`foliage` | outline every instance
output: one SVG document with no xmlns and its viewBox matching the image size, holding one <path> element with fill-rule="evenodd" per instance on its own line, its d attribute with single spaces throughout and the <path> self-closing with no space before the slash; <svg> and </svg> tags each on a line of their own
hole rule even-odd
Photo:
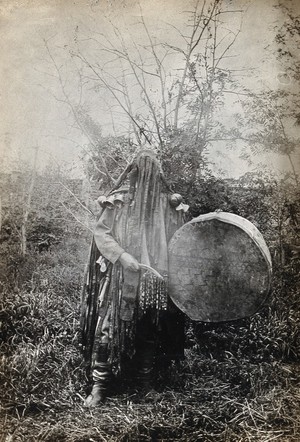
<svg viewBox="0 0 300 442">
<path fill-rule="evenodd" d="M 86 253 L 87 246 L 84 239 L 75 238 L 66 240 L 63 248 L 57 244 L 55 254 L 48 250 L 40 255 L 37 251 L 34 257 L 34 269 L 30 269 L 30 281 L 25 277 L 18 287 L 12 292 L 6 284 L 3 291 L 1 302 L 1 348 L 3 356 L 2 361 L 1 375 L 5 389 L 3 399 L 24 409 L 28 407 L 33 410 L 41 404 L 44 409 L 48 405 L 44 403 L 45 395 L 51 394 L 54 402 L 60 394 L 66 379 L 75 382 L 72 373 L 80 367 L 81 361 L 78 351 L 78 311 L 79 307 L 78 296 L 81 285 L 83 268 L 87 258 Z M 60 380 L 56 375 L 59 366 Z"/>
<path fill-rule="evenodd" d="M 299 41 L 300 30 L 299 21 L 299 16 L 297 16 L 293 10 L 293 5 L 290 1 L 284 2 L 280 1 L 277 7 L 284 16 L 284 22 L 279 26 L 277 26 L 276 38 L 276 42 L 278 46 L 277 51 L 277 58 L 278 60 L 284 68 L 284 72 L 282 72 L 283 78 L 280 79 L 284 82 L 289 82 L 289 76 L 290 76 L 299 83 L 300 79 L 300 64 L 298 58 L 299 48 L 300 50 Z"/>
<path fill-rule="evenodd" d="M 67 80 L 65 69 L 58 64 L 60 53 L 45 40 L 45 48 L 53 68 L 53 74 L 60 86 L 61 96 L 58 101 L 63 102 L 70 111 L 76 126 L 87 141 L 86 146 L 81 146 L 88 164 L 88 174 L 106 187 L 107 183 L 114 184 L 117 175 L 124 165 L 130 160 L 135 149 L 145 144 L 154 146 L 162 157 L 171 162 L 180 145 L 181 160 L 186 165 L 183 169 L 186 179 L 192 181 L 195 174 L 208 173 L 210 168 L 206 156 L 212 146 L 222 135 L 224 124 L 220 122 L 227 103 L 226 94 L 236 93 L 243 90 L 235 74 L 228 66 L 227 60 L 240 32 L 242 9 L 233 10 L 231 5 L 219 0 L 211 0 L 203 2 L 194 2 L 189 11 L 183 10 L 182 14 L 185 18 L 184 32 L 173 23 L 166 24 L 169 32 L 162 38 L 157 35 L 151 23 L 144 17 L 142 9 L 130 28 L 117 26 L 114 21 L 106 22 L 106 33 L 94 25 L 90 28 L 76 27 L 72 44 L 66 45 L 63 50 L 64 61 L 69 54 L 68 62 L 78 69 L 71 69 Z M 104 134 L 99 118 L 99 108 L 102 113 L 110 135 Z M 69 86 L 73 81 L 77 86 L 71 91 Z M 74 93 L 75 89 L 79 91 L 77 101 Z M 85 100 L 93 90 L 93 98 Z M 228 24 L 228 16 L 235 19 Z M 85 101 L 91 102 L 87 107 Z M 110 115 L 112 123 L 108 123 Z"/>
<path fill-rule="evenodd" d="M 276 64 L 277 75 L 274 77 L 275 83 L 269 82 L 269 86 L 265 85 L 260 89 L 255 90 L 245 87 L 242 95 L 236 103 L 232 124 L 228 128 L 222 127 L 222 137 L 230 141 L 236 150 L 238 143 L 242 146 L 240 155 L 250 163 L 253 157 L 263 153 L 280 155 L 288 160 L 291 172 L 291 176 L 294 180 L 296 185 L 299 185 L 298 160 L 299 130 L 299 87 L 300 83 L 299 42 L 299 17 L 294 13 L 292 3 L 279 1 L 276 7 L 280 18 L 274 28 L 273 42 L 268 47 L 266 51 L 266 63 Z"/>
<path fill-rule="evenodd" d="M 29 175 L 21 174 L 7 195 L 4 206 L 4 219 L 1 235 L 1 294 L 0 315 L 2 356 L 0 374 L 4 390 L 2 397 L 3 439 L 17 441 L 68 441 L 109 440 L 113 441 L 156 440 L 225 441 L 258 440 L 262 442 L 277 439 L 290 442 L 299 440 L 299 397 L 297 384 L 299 380 L 299 270 L 300 266 L 299 209 L 299 192 L 295 186 L 298 179 L 293 163 L 296 141 L 285 131 L 286 118 L 298 117 L 287 103 L 292 94 L 281 91 L 249 95 L 243 102 L 244 112 L 235 116 L 234 127 L 226 130 L 218 118 L 225 103 L 226 92 L 235 93 L 238 87 L 229 69 L 221 69 L 221 61 L 234 43 L 239 31 L 225 33 L 220 18 L 224 2 L 213 0 L 200 9 L 200 1 L 189 16 L 189 35 L 182 38 L 182 46 L 156 41 L 142 16 L 139 22 L 145 40 L 129 54 L 121 32 L 114 27 L 114 39 L 110 40 L 99 34 L 101 55 L 118 61 L 122 69 L 109 69 L 89 58 L 87 39 L 81 47 L 77 35 L 70 56 L 80 64 L 81 95 L 86 86 L 101 97 L 102 90 L 114 97 L 116 106 L 108 108 L 125 123 L 126 133 L 110 136 L 104 135 L 98 122 L 86 109 L 71 102 L 61 70 L 46 45 L 62 90 L 63 101 L 68 105 L 79 128 L 86 136 L 88 144 L 83 148 L 87 171 L 92 189 L 90 199 L 61 174 L 52 171 L 36 178 L 29 214 L 27 237 L 29 252 L 24 259 L 20 254 L 20 230 L 24 213 L 25 189 L 30 188 Z M 143 395 L 131 386 L 116 385 L 120 388 L 100 410 L 86 412 L 81 405 L 86 392 L 87 380 L 80 352 L 79 311 L 82 274 L 88 247 L 86 229 L 95 221 L 90 209 L 96 186 L 104 190 L 113 184 L 134 153 L 146 139 L 159 147 L 159 154 L 166 177 L 174 191 L 180 192 L 191 208 L 191 217 L 218 209 L 236 213 L 252 221 L 263 233 L 272 253 L 274 272 L 272 295 L 268 306 L 251 318 L 227 324 L 187 324 L 186 360 L 156 377 L 155 390 Z M 212 175 L 207 157 L 210 145 L 220 138 L 230 141 L 242 140 L 250 145 L 253 154 L 262 150 L 282 153 L 289 158 L 294 175 L 283 179 L 249 173 L 237 181 L 217 178 Z M 276 37 L 282 49 L 278 57 L 290 57 L 285 51 L 284 28 L 293 36 L 298 35 L 297 20 L 287 11 L 287 21 Z M 167 75 L 168 60 L 171 55 L 183 65 L 182 74 Z"/>
<path fill-rule="evenodd" d="M 126 137 L 121 136 L 117 137 L 107 136 L 101 136 L 98 140 L 97 144 L 90 145 L 84 156 L 86 177 L 87 176 L 90 182 L 98 183 L 97 184 L 98 189 L 104 192 L 112 188 L 121 174 L 132 159 L 133 159 L 136 148 Z M 103 158 L 105 158 L 105 167 L 109 173 L 103 173 Z"/>
<path fill-rule="evenodd" d="M 17 287 L 31 279 L 36 266 L 36 261 L 39 254 L 52 249 L 55 244 L 63 247 L 67 233 L 71 230 L 74 240 L 85 237 L 89 227 L 94 221 L 94 217 L 85 210 L 84 202 L 79 205 L 78 201 L 82 200 L 82 181 L 72 180 L 66 181 L 63 176 L 51 171 L 46 171 L 37 175 L 33 189 L 32 201 L 29 210 L 26 237 L 28 252 L 24 257 L 22 253 L 21 231 L 26 203 L 24 201 L 29 183 L 28 172 L 19 172 L 16 180 L 11 174 L 6 177 L 7 182 L 2 183 L 6 192 L 2 202 L 2 212 L 3 220 L 0 238 L 1 245 L 0 256 L 0 276 L 2 284 Z"/>
<path fill-rule="evenodd" d="M 61 100 L 68 107 L 77 127 L 88 141 L 82 148 L 87 165 L 87 175 L 105 190 L 114 185 L 118 176 L 132 158 L 136 148 L 145 144 L 154 146 L 158 151 L 171 185 L 176 184 L 188 191 L 199 177 L 210 176 L 212 167 L 208 159 L 209 150 L 218 144 L 226 150 L 230 147 L 245 160 L 252 161 L 253 157 L 262 153 L 283 155 L 288 160 L 296 185 L 298 181 L 298 174 L 296 165 L 298 137 L 292 122 L 297 122 L 298 92 L 294 86 L 281 84 L 273 90 L 247 87 L 239 67 L 239 62 L 235 61 L 233 70 L 227 59 L 234 56 L 232 51 L 239 36 L 243 9 L 232 9 L 232 4 L 216 0 L 202 2 L 195 2 L 189 11 L 183 13 L 185 18 L 184 31 L 172 23 L 166 25 L 169 30 L 168 37 L 159 38 L 140 10 L 140 15 L 132 24 L 130 31 L 112 21 L 105 34 L 96 26 L 83 29 L 77 25 L 74 35 L 74 43 L 64 46 L 63 57 L 70 56 L 69 62 L 77 66 L 77 70 L 70 72 L 70 84 L 75 80 L 79 94 L 77 101 L 73 91 L 69 90 L 65 69 L 60 67 L 54 55 L 59 56 L 45 40 L 45 46 L 53 66 L 53 73 L 61 87 Z M 278 50 L 275 56 L 283 66 L 288 61 L 288 74 L 296 79 L 298 74 L 297 51 L 298 19 L 288 4 L 280 4 L 280 18 L 274 33 L 274 43 Z M 104 135 L 99 118 L 99 108 L 104 115 L 108 134 Z M 91 90 L 95 93 L 88 107 L 82 97 L 88 97 Z M 268 59 L 274 60 L 273 47 Z M 253 77 L 258 74 L 248 71 L 248 75 Z M 106 122 L 110 115 L 112 123 Z"/>
<path fill-rule="evenodd" d="M 250 319 L 224 324 L 188 324 L 186 360 L 156 377 L 155 389 L 145 395 L 135 390 L 134 385 L 125 386 L 116 381 L 117 390 L 100 409 L 88 413 L 81 406 L 86 393 L 87 381 L 80 351 L 79 314 L 81 282 L 88 247 L 84 236 L 74 236 L 71 230 L 64 234 L 62 242 L 53 245 L 51 250 L 32 254 L 31 280 L 25 279 L 13 290 L 4 283 L 0 307 L 1 315 L 1 382 L 4 387 L 2 398 L 3 437 L 13 437 L 16 441 L 58 440 L 71 442 L 93 440 L 131 441 L 138 440 L 198 440 L 225 441 L 254 440 L 267 441 L 275 437 L 290 442 L 299 440 L 299 406 L 297 393 L 299 350 L 299 273 L 300 259 L 276 255 L 281 246 L 296 243 L 298 232 L 297 218 L 299 199 L 294 187 L 271 182 L 267 183 L 258 176 L 249 175 L 237 184 L 211 178 L 202 181 L 201 192 L 191 193 L 194 215 L 218 208 L 230 210 L 237 208 L 239 213 L 256 222 L 263 230 L 268 243 L 276 242 L 271 250 L 274 262 L 274 278 L 270 304 Z"/>
</svg>

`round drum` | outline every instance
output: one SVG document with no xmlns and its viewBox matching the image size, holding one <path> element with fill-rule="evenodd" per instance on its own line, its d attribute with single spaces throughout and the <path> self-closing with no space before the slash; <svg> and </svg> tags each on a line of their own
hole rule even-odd
<svg viewBox="0 0 300 442">
<path fill-rule="evenodd" d="M 169 293 L 176 306 L 193 320 L 207 322 L 217 322 L 234 320 L 250 316 L 257 312 L 264 303 L 268 295 L 270 288 L 272 268 L 270 253 L 261 233 L 251 222 L 237 215 L 224 212 L 213 212 L 196 218 L 182 226 L 173 236 L 169 245 Z"/>
</svg>

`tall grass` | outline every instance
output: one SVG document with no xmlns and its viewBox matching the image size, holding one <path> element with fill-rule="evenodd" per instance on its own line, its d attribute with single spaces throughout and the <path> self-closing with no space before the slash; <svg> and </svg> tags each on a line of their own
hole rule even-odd
<svg viewBox="0 0 300 442">
<path fill-rule="evenodd" d="M 300 396 L 299 391 L 300 367 L 299 263 L 295 260 L 284 267 L 276 265 L 270 303 L 252 318 L 225 324 L 187 324 L 187 344 L 185 361 L 171 367 L 156 380 L 153 390 L 146 394 L 136 391 L 133 386 L 122 386 L 97 410 L 85 410 L 82 405 L 87 391 L 87 380 L 80 350 L 79 313 L 81 282 L 88 246 L 85 241 L 68 240 L 64 246 L 58 245 L 51 251 L 33 255 L 19 270 L 21 285 L 3 283 L 0 305 L 1 335 L 0 381 L 2 387 L 0 441 L 11 442 L 45 441 L 49 442 L 126 441 L 220 441 L 295 442 L 300 440 Z"/>
</svg>

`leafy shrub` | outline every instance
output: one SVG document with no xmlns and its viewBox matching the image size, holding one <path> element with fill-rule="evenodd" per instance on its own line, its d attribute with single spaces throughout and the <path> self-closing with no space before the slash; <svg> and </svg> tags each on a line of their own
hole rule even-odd
<svg viewBox="0 0 300 442">
<path fill-rule="evenodd" d="M 300 356 L 299 321 L 299 263 L 294 255 L 282 257 L 283 245 L 296 243 L 298 233 L 293 206 L 297 207 L 296 191 L 291 191 L 281 198 L 272 186 L 260 185 L 254 190 L 250 188 L 245 189 L 211 177 L 203 181 L 200 190 L 190 187 L 185 199 L 191 204 L 192 216 L 218 209 L 232 211 L 248 218 L 260 228 L 270 246 L 274 263 L 274 281 L 269 305 L 251 318 L 226 324 L 188 324 L 186 360 L 178 366 L 172 365 L 163 379 L 158 378 L 156 382 L 163 382 L 164 388 L 145 396 L 138 396 L 135 404 L 133 394 L 127 392 L 109 400 L 108 404 L 95 413 L 86 413 L 80 408 L 87 384 L 81 355 L 78 325 L 81 281 L 88 251 L 86 235 L 69 228 L 51 248 L 40 253 L 34 246 L 26 258 L 20 258 L 17 241 L 13 241 L 14 236 L 3 241 L 2 294 L 0 303 L 1 339 L 0 381 L 3 386 L 2 402 L 6 411 L 5 420 L 13 423 L 15 441 L 43 440 L 48 441 L 119 440 L 210 440 L 214 441 L 267 440 L 281 434 L 284 440 L 297 440 L 298 411 L 296 385 L 299 375 L 288 363 L 297 362 Z M 9 278 L 5 277 L 5 269 L 9 269 Z M 32 435 L 33 425 L 38 436 Z M 277 433 L 270 434 L 273 427 Z"/>
</svg>

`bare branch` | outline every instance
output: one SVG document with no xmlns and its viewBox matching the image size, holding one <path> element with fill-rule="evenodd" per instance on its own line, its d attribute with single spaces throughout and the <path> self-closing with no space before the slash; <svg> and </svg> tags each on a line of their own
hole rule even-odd
<svg viewBox="0 0 300 442">
<path fill-rule="evenodd" d="M 60 69 L 57 64 L 50 50 L 47 42 L 44 38 L 44 43 L 49 56 L 54 66 L 57 73 L 62 92 L 65 98 L 65 103 L 68 104 L 68 105 L 72 112 L 74 118 L 78 126 L 86 136 L 92 145 L 94 146 L 94 143 L 89 134 L 85 129 L 85 128 L 81 123 L 78 117 L 78 115 L 75 108 L 71 102 L 67 93 L 66 94 L 65 86 L 62 79 Z M 102 163 L 107 177 L 114 183 L 114 179 L 113 178 L 109 172 L 104 159 L 100 158 Z M 101 174 L 102 172 L 97 167 L 97 169 Z"/>
<path fill-rule="evenodd" d="M 144 19 L 142 13 L 141 15 L 141 19 L 142 23 L 147 35 L 150 45 L 152 54 L 153 54 L 156 64 L 158 72 L 160 83 L 162 101 L 163 113 L 163 118 L 164 128 L 166 131 L 167 127 L 167 111 L 165 95 L 165 71 L 164 71 L 162 63 L 157 54 L 153 42 L 152 38 L 147 27 Z M 159 135 L 160 141 L 161 139 Z"/>
<path fill-rule="evenodd" d="M 89 213 L 91 215 L 95 216 L 93 212 L 83 204 L 75 194 L 65 185 L 61 182 L 59 180 L 58 184 L 59 184 L 70 193 L 83 209 Z"/>
<path fill-rule="evenodd" d="M 92 229 L 91 229 L 78 219 L 74 213 L 61 201 L 62 206 L 72 215 L 74 219 L 86 229 L 90 231 L 92 233 L 94 233 Z"/>
<path fill-rule="evenodd" d="M 144 129 L 139 125 L 137 121 L 122 102 L 116 93 L 119 92 L 123 95 L 124 93 L 123 91 L 117 88 L 115 88 L 104 79 L 104 77 L 99 74 L 94 67 L 83 55 L 79 53 L 75 55 L 82 60 L 90 69 L 96 76 L 99 81 L 104 85 L 114 98 L 123 110 L 133 122 L 139 129 L 141 133 L 143 133 L 148 143 L 151 144 L 150 140 L 144 132 Z"/>
</svg>

